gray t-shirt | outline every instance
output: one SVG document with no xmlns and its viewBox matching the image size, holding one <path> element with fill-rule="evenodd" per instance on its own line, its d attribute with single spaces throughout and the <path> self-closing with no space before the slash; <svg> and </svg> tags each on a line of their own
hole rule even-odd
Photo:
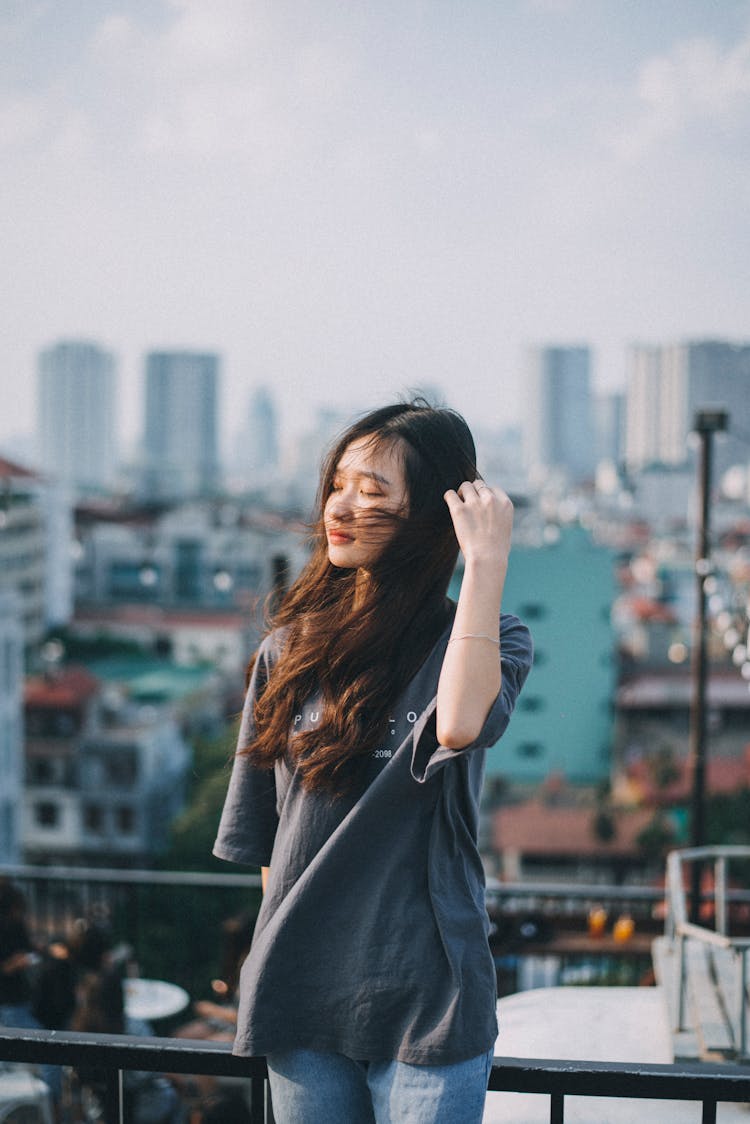
<svg viewBox="0 0 750 1124">
<path fill-rule="evenodd" d="M 415 1064 L 450 1064 L 490 1050 L 496 1036 L 496 979 L 489 947 L 483 871 L 477 848 L 478 809 L 486 750 L 502 736 L 532 661 L 532 644 L 528 630 L 515 616 L 501 615 L 502 688 L 476 741 L 458 752 L 439 746 L 435 731 L 436 687 L 451 628 L 451 621 L 394 706 L 382 744 L 372 755 L 364 789 L 340 798 L 306 791 L 286 760 L 269 770 L 256 769 L 248 756 L 236 756 L 214 851 L 220 859 L 271 867 L 250 951 L 241 972 L 235 1054 L 254 1056 L 299 1047 L 339 1053 L 360 1060 L 396 1059 Z M 248 746 L 253 737 L 253 704 L 278 659 L 282 636 L 272 632 L 261 645 L 244 706 L 237 748 Z M 321 718 L 321 699 L 314 696 L 293 719 L 294 730 L 312 728 Z"/>
</svg>

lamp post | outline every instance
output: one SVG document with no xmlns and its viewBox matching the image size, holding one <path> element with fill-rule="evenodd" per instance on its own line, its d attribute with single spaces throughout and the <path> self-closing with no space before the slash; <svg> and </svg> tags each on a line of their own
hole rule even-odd
<svg viewBox="0 0 750 1124">
<path fill-rule="evenodd" d="M 706 711 L 707 670 L 706 637 L 706 616 L 707 600 L 705 584 L 711 573 L 709 530 L 710 526 L 710 498 L 712 467 L 713 434 L 727 430 L 728 415 L 724 409 L 703 409 L 696 412 L 693 428 L 700 440 L 698 496 L 699 496 L 698 535 L 695 566 L 697 603 L 695 616 L 692 661 L 692 691 L 690 720 L 689 759 L 692 764 L 691 846 L 696 848 L 705 845 Z M 690 920 L 698 925 L 700 913 L 702 862 L 693 861 L 691 869 L 691 891 Z"/>
</svg>

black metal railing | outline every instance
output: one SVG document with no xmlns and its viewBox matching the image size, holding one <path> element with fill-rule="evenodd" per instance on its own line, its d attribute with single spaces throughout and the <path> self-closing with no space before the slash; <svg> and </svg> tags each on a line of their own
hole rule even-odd
<svg viewBox="0 0 750 1124">
<path fill-rule="evenodd" d="M 265 1059 L 235 1057 L 226 1044 L 155 1038 L 125 1038 L 117 1036 L 0 1028 L 0 1060 L 20 1063 L 90 1067 L 106 1072 L 106 1124 L 123 1124 L 123 1073 L 133 1069 L 175 1074 L 199 1074 L 246 1079 L 250 1085 L 250 1109 L 252 1124 L 273 1124 Z M 682 1065 L 615 1063 L 495 1057 L 491 1073 L 488 1091 L 544 1094 L 550 1098 L 549 1124 L 565 1124 L 565 1097 L 576 1096 L 619 1099 L 628 1098 L 699 1102 L 702 1106 L 702 1124 L 716 1124 L 718 1103 L 750 1103 L 750 1067 L 710 1064 Z"/>
<path fill-rule="evenodd" d="M 206 873 L 55 866 L 0 865 L 0 874 L 10 877 L 26 897 L 28 922 L 35 942 L 41 946 L 71 935 L 76 919 L 106 920 L 114 941 L 127 943 L 144 976 L 167 979 L 185 988 L 192 997 L 207 993 L 210 979 L 218 974 L 221 955 L 223 921 L 244 912 L 253 917 L 261 903 L 261 874 L 216 872 Z"/>
</svg>

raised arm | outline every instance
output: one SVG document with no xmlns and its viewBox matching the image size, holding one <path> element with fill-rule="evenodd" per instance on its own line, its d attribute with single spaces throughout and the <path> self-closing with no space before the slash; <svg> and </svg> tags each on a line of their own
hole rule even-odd
<svg viewBox="0 0 750 1124">
<path fill-rule="evenodd" d="M 449 749 L 461 749 L 477 738 L 501 686 L 499 618 L 512 532 L 513 506 L 507 495 L 499 489 L 491 489 L 481 481 L 462 483 L 457 491 L 449 490 L 445 496 L 465 563 L 464 574 L 453 627 L 440 674 L 437 696 L 436 730 L 439 743 Z"/>
</svg>

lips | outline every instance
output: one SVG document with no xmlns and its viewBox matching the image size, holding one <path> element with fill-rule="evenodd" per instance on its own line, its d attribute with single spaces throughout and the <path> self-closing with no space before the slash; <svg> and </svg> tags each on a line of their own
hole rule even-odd
<svg viewBox="0 0 750 1124">
<path fill-rule="evenodd" d="M 334 528 L 327 528 L 327 534 L 328 542 L 331 544 L 338 544 L 342 545 L 354 541 L 353 536 L 349 535 L 342 531 Z"/>
</svg>

